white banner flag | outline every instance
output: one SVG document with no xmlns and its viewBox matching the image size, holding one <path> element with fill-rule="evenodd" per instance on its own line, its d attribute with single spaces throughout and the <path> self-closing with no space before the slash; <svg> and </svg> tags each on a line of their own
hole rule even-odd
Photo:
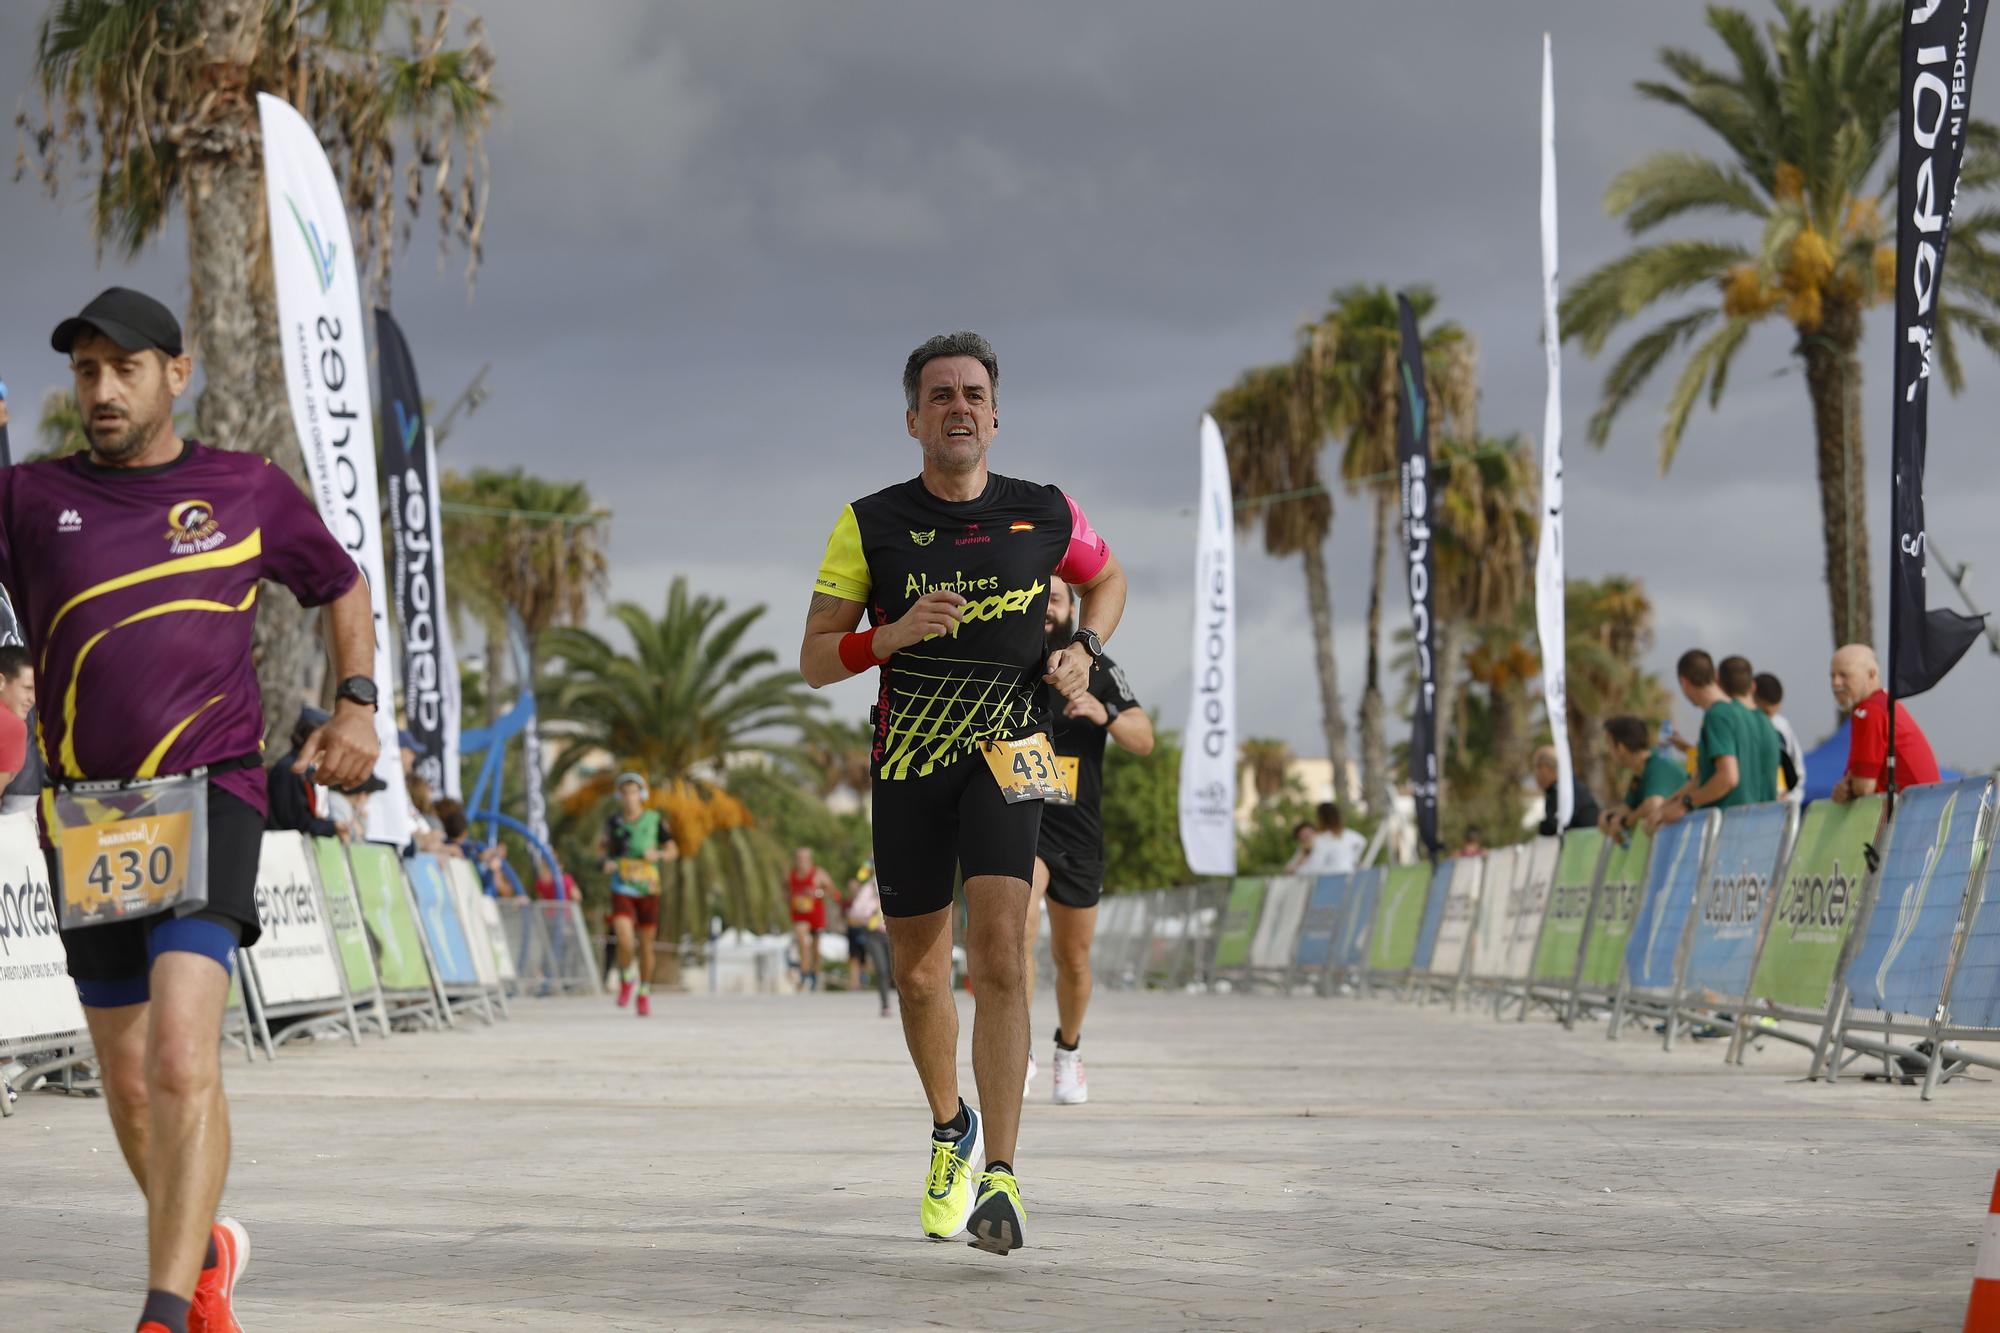
<svg viewBox="0 0 2000 1333">
<path fill-rule="evenodd" d="M 1201 474 L 1197 520 L 1191 702 L 1179 777 L 1179 821 L 1182 844 L 1190 868 L 1198 875 L 1234 875 L 1236 870 L 1236 678 L 1233 501 L 1222 437 L 1214 420 L 1204 414 L 1200 428 Z"/>
<path fill-rule="evenodd" d="M 1566 683 L 1565 572 L 1562 525 L 1563 479 L 1561 440 L 1561 344 L 1558 311 L 1558 257 L 1551 38 L 1545 32 L 1542 89 L 1541 180 L 1541 225 L 1544 286 L 1543 308 L 1547 387 L 1543 449 L 1541 529 L 1536 568 L 1536 615 L 1541 654 L 1544 698 L 1558 764 L 1556 830 L 1566 829 L 1574 812 L 1573 765 L 1567 728 Z"/>
<path fill-rule="evenodd" d="M 285 101 L 259 93 L 269 223 L 283 362 L 294 422 L 318 511 L 336 538 L 353 555 L 369 585 L 376 643 L 372 674 L 381 699 L 375 722 L 382 748 L 375 771 L 389 789 L 368 804 L 367 838 L 401 845 L 411 838 L 395 711 L 395 671 L 391 651 L 373 420 L 360 293 L 343 198 L 323 149 L 308 123 Z"/>
</svg>

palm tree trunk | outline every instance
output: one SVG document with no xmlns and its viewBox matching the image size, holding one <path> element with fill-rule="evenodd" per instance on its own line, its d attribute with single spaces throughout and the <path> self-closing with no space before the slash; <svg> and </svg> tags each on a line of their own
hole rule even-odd
<svg viewBox="0 0 2000 1333">
<path fill-rule="evenodd" d="M 1580 788 L 1596 793 L 1600 791 L 1599 778 L 1602 770 L 1603 744 L 1601 726 L 1596 719 L 1587 717 L 1572 699 L 1568 705 L 1567 725 L 1575 780 Z"/>
<path fill-rule="evenodd" d="M 1334 799 L 1338 802 L 1346 799 L 1349 762 L 1346 728 L 1339 691 L 1336 659 L 1333 646 L 1333 610 L 1329 581 L 1327 577 L 1323 542 L 1314 539 L 1303 552 L 1308 600 L 1314 640 L 1316 665 L 1320 687 L 1323 729 L 1333 773 Z"/>
<path fill-rule="evenodd" d="M 1492 759 L 1502 789 L 1512 790 L 1525 768 L 1524 735 L 1521 723 L 1526 708 L 1525 691 L 1519 681 L 1510 674 L 1489 689 L 1489 711 Z"/>
<path fill-rule="evenodd" d="M 1382 587 L 1387 555 L 1391 492 L 1379 486 L 1376 493 L 1371 579 L 1367 619 L 1367 651 L 1365 679 L 1359 717 L 1364 795 L 1370 812 L 1381 818 L 1392 808 L 1385 712 L 1380 680 L 1382 617 Z"/>
<path fill-rule="evenodd" d="M 1436 662 L 1437 704 L 1435 727 L 1435 742 L 1441 775 L 1447 770 L 1446 762 L 1457 730 L 1457 714 L 1463 695 L 1463 664 L 1470 637 L 1469 628 L 1461 618 L 1451 618 L 1441 624 Z"/>
<path fill-rule="evenodd" d="M 1825 571 L 1835 646 L 1873 643 L 1873 610 L 1866 526 L 1866 494 L 1860 399 L 1861 368 L 1854 354 L 1860 330 L 1859 312 L 1830 301 L 1821 332 L 1800 339 L 1813 411 L 1825 551 Z"/>
<path fill-rule="evenodd" d="M 294 438 L 276 332 L 275 298 L 266 262 L 266 217 L 256 110 L 247 88 L 247 71 L 257 47 L 265 6 L 255 0 L 200 0 L 206 78 L 217 93 L 203 130 L 202 151 L 189 166 L 187 189 L 190 292 L 189 330 L 203 369 L 204 387 L 195 412 L 199 436 L 216 447 L 252 451 L 271 459 L 304 484 L 304 461 Z M 260 599 L 253 651 L 263 697 L 267 741 L 289 729 L 299 705 L 320 692 L 325 668 L 313 617 L 287 596 Z"/>
</svg>

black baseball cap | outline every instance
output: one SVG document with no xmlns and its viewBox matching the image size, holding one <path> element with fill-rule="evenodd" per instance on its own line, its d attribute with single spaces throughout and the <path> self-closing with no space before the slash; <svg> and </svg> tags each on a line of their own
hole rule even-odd
<svg viewBox="0 0 2000 1333">
<path fill-rule="evenodd" d="M 93 329 L 126 351 L 156 349 L 174 358 L 183 354 L 182 330 L 168 307 L 146 294 L 122 287 L 110 287 L 98 295 L 77 316 L 61 321 L 51 336 L 52 349 L 67 356 L 79 335 Z"/>
</svg>

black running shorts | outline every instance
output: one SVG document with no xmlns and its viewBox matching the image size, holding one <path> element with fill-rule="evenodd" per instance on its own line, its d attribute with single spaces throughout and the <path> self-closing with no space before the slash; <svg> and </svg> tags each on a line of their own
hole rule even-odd
<svg viewBox="0 0 2000 1333">
<path fill-rule="evenodd" d="M 265 822 L 263 815 L 239 797 L 211 782 L 207 795 L 207 830 L 208 902 L 195 917 L 216 920 L 225 919 L 239 928 L 241 947 L 252 946 L 262 934 L 254 896 Z M 106 982 L 144 979 L 149 969 L 149 935 L 170 917 L 163 914 L 133 920 L 114 922 L 61 932 L 70 976 L 80 982 Z"/>
<path fill-rule="evenodd" d="M 1040 858 L 1048 865 L 1049 879 L 1046 894 L 1049 900 L 1067 908 L 1086 910 L 1097 906 L 1102 893 L 1104 873 L 1103 863 L 1043 845 Z"/>
<path fill-rule="evenodd" d="M 1030 882 L 1039 837 L 1042 801 L 1006 803 L 985 760 L 975 753 L 925 776 L 890 780 L 878 778 L 873 785 L 873 840 L 876 874 L 884 916 L 914 918 L 951 907 L 955 869 L 966 881 L 983 876 L 1000 876 Z"/>
</svg>

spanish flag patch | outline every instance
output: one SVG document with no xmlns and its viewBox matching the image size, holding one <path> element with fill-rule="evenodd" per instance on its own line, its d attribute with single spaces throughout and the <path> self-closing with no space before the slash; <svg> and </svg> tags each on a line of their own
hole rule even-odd
<svg viewBox="0 0 2000 1333">
<path fill-rule="evenodd" d="M 1033 529 L 1035 525 L 1032 522 L 1016 522 L 1011 524 L 1009 530 L 1014 533 L 1029 531 Z"/>
</svg>

